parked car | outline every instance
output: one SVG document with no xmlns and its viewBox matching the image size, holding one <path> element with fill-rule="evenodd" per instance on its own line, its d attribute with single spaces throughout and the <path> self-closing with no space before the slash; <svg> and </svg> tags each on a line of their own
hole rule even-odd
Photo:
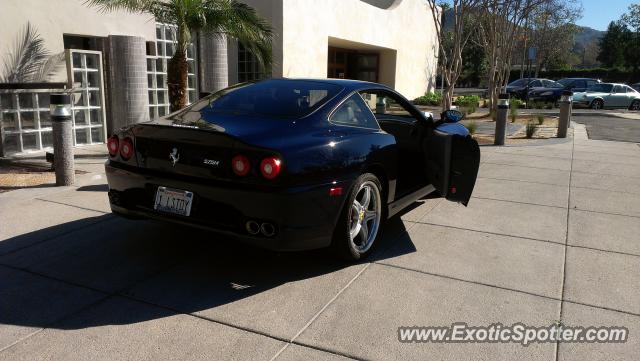
<svg viewBox="0 0 640 361">
<path fill-rule="evenodd" d="M 523 100 L 526 100 L 528 93 L 534 88 L 538 88 L 543 86 L 542 79 L 534 78 L 523 78 L 514 81 L 508 84 L 506 88 L 506 92 L 511 98 L 515 98 Z"/>
<path fill-rule="evenodd" d="M 562 93 L 566 88 L 561 83 L 550 80 L 543 79 L 539 81 L 542 83 L 542 87 L 538 87 L 534 88 L 528 93 L 527 100 L 531 102 L 536 102 L 555 103 L 560 100 Z"/>
<path fill-rule="evenodd" d="M 602 82 L 598 79 L 590 78 L 564 78 L 557 81 L 564 86 L 566 90 L 570 90 L 574 92 L 585 92 L 587 88 Z"/>
<path fill-rule="evenodd" d="M 640 92 L 624 84 L 606 83 L 600 83 L 588 88 L 585 92 L 579 93 L 573 93 L 574 105 L 579 106 L 589 107 L 593 109 L 616 108 L 626 108 L 632 110 L 640 110 Z"/>
<path fill-rule="evenodd" d="M 457 123 L 463 116 L 459 111 L 446 111 L 437 121 L 421 112 L 395 91 L 380 84 L 348 80 L 314 80 L 272 79 L 231 87 L 206 97 L 180 111 L 159 119 L 126 127 L 108 139 L 109 158 L 105 166 L 109 185 L 109 199 L 112 212 L 129 217 L 154 218 L 208 229 L 264 247 L 281 250 L 296 250 L 331 247 L 342 257 L 353 260 L 366 256 L 377 239 L 384 220 L 398 213 L 417 200 L 429 195 L 468 205 L 475 184 L 480 158 L 479 146 L 463 125 Z"/>
</svg>

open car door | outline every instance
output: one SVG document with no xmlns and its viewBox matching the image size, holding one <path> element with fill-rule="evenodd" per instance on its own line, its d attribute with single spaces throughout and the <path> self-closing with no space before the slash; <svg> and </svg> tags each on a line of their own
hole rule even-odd
<svg viewBox="0 0 640 361">
<path fill-rule="evenodd" d="M 445 123 L 436 127 L 433 131 L 425 140 L 425 146 L 427 169 L 429 179 L 440 195 L 448 200 L 461 203 L 467 206 L 474 188 L 480 163 L 480 150 L 477 142 L 471 136 L 466 128 L 458 123 Z"/>
</svg>

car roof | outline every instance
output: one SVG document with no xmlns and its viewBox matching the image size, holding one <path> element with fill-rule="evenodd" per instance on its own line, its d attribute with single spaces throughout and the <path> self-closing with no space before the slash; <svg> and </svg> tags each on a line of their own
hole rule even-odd
<svg viewBox="0 0 640 361">
<path fill-rule="evenodd" d="M 348 79 L 326 78 L 289 78 L 284 77 L 280 78 L 276 78 L 266 79 L 262 81 L 290 81 L 317 82 L 321 83 L 337 85 L 342 87 L 348 90 L 354 90 L 366 88 L 378 88 L 391 89 L 387 86 L 382 84 L 371 82 L 358 80 Z"/>
<path fill-rule="evenodd" d="M 599 79 L 593 78 L 563 78 L 559 80 L 593 80 L 600 81 Z"/>
</svg>

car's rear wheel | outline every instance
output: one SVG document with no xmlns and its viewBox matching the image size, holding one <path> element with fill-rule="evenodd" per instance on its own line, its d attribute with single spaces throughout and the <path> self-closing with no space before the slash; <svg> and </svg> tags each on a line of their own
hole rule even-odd
<svg viewBox="0 0 640 361">
<path fill-rule="evenodd" d="M 367 256 L 371 251 L 379 232 L 382 218 L 383 207 L 381 193 L 381 186 L 377 177 L 370 173 L 365 173 L 356 180 L 342 211 L 334 232 L 333 243 L 334 250 L 339 257 L 348 260 L 358 260 Z"/>
<path fill-rule="evenodd" d="M 594 110 L 603 109 L 604 105 L 604 102 L 598 98 L 591 103 L 591 109 L 596 109 Z"/>
<path fill-rule="evenodd" d="M 634 100 L 631 104 L 629 109 L 635 111 L 640 111 L 640 100 Z"/>
</svg>

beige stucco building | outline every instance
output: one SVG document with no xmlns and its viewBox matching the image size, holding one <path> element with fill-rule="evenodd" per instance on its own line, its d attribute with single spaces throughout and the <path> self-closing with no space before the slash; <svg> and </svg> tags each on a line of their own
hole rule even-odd
<svg viewBox="0 0 640 361">
<path fill-rule="evenodd" d="M 394 88 L 409 98 L 415 98 L 434 87 L 438 46 L 432 15 L 424 0 L 241 0 L 256 9 L 260 15 L 270 22 L 274 31 L 273 51 L 274 63 L 271 74 L 264 74 L 252 55 L 233 39 L 215 41 L 205 36 L 196 36 L 189 52 L 189 100 L 193 101 L 203 93 L 239 82 L 265 77 L 348 78 L 379 82 Z M 171 24 L 158 24 L 150 15 L 129 13 L 125 11 L 103 13 L 86 5 L 84 0 L 2 0 L 0 17 L 0 79 L 6 66 L 5 59 L 13 51 L 20 32 L 28 22 L 36 29 L 46 49 L 52 54 L 66 53 L 66 61 L 59 65 L 47 81 L 63 83 L 76 92 L 74 113 L 75 143 L 80 144 L 103 142 L 111 130 L 121 125 L 167 114 L 166 63 L 173 53 L 175 33 Z M 1 155 L 48 148 L 50 144 L 50 124 L 46 119 L 43 97 L 34 93 L 31 100 L 20 106 L 29 96 L 8 95 L 7 84 L 0 84 Z M 215 79 L 213 74 L 226 74 Z"/>
</svg>

